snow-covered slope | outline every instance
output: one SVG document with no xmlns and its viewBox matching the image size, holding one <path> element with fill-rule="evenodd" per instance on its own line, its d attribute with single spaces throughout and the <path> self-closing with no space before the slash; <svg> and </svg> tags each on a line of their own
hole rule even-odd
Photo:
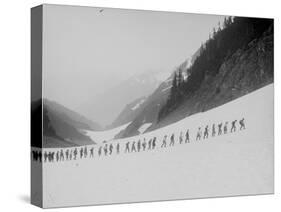
<svg viewBox="0 0 281 212">
<path fill-rule="evenodd" d="M 103 143 L 104 142 L 112 141 L 117 134 L 122 130 L 126 128 L 130 123 L 128 123 L 123 125 L 112 129 L 101 131 L 97 131 L 85 130 L 86 134 L 94 141 L 99 144 Z"/>
<path fill-rule="evenodd" d="M 43 207 L 51 207 L 128 202 L 209 197 L 273 193 L 273 83 L 249 94 L 211 110 L 193 115 L 165 127 L 138 136 L 115 140 L 111 141 L 115 146 L 118 142 L 121 146 L 119 155 L 115 152 L 111 155 L 98 157 L 96 151 L 100 145 L 94 145 L 95 151 L 94 158 L 87 158 L 69 161 L 43 163 Z M 237 122 L 237 131 L 213 137 L 199 141 L 195 141 L 198 126 L 204 129 L 207 124 L 211 130 L 211 125 L 227 121 L 240 120 L 245 119 L 246 130 L 240 130 Z M 124 153 L 125 143 L 135 141 L 146 138 L 147 142 L 153 136 L 157 137 L 157 144 L 155 149 L 136 153 Z M 174 132 L 176 143 L 174 147 L 161 148 L 162 139 L 164 135 L 171 136 Z M 181 131 L 185 132 L 189 128 L 191 142 L 186 144 L 179 144 L 178 138 Z M 49 149 L 47 151 L 57 151 L 60 149 Z"/>
</svg>

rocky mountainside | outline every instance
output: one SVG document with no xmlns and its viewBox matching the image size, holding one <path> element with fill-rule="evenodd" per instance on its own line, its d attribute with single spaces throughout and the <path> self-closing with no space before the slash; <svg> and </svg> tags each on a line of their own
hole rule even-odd
<svg viewBox="0 0 281 212">
<path fill-rule="evenodd" d="M 252 40 L 247 45 L 240 48 L 231 55 L 228 55 L 220 67 L 217 74 L 210 74 L 206 73 L 199 88 L 190 96 L 183 101 L 177 108 L 159 121 L 158 116 L 160 109 L 166 102 L 169 96 L 172 83 L 172 76 L 161 84 L 142 106 L 142 110 L 131 124 L 127 128 L 117 135 L 118 138 L 129 137 L 139 134 L 138 130 L 144 123 L 151 123 L 151 126 L 145 131 L 147 132 L 170 124 L 182 119 L 195 113 L 202 112 L 216 107 L 233 100 L 273 82 L 273 27 L 271 26 L 260 38 Z M 196 54 L 198 57 L 198 50 Z"/>
<path fill-rule="evenodd" d="M 158 123 L 154 123 L 150 130 L 158 128 L 174 122 L 198 112 L 206 111 L 226 103 L 242 96 L 273 82 L 273 29 L 271 26 L 259 39 L 255 39 L 242 49 L 238 49 L 235 53 L 227 58 L 223 63 L 219 69 L 218 74 L 214 76 L 210 75 L 206 75 L 199 89 L 189 98 L 184 101 L 178 108 L 178 109 L 169 114 L 162 120 Z"/>
</svg>

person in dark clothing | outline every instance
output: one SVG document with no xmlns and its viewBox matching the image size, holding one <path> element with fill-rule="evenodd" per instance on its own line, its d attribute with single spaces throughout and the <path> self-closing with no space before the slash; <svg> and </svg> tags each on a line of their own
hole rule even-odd
<svg viewBox="0 0 281 212">
<path fill-rule="evenodd" d="M 47 162 L 47 158 L 48 156 L 46 150 L 44 153 L 44 162 Z"/>
<path fill-rule="evenodd" d="M 189 129 L 187 129 L 185 136 L 185 143 L 190 143 L 189 133 Z"/>
<path fill-rule="evenodd" d="M 39 162 L 42 162 L 42 153 L 43 152 L 39 151 L 38 156 Z"/>
<path fill-rule="evenodd" d="M 216 134 L 216 131 L 215 124 L 213 124 L 212 127 L 212 136 L 213 138 Z"/>
<path fill-rule="evenodd" d="M 90 150 L 90 157 L 92 157 L 93 159 L 94 155 L 94 147 L 91 147 Z"/>
<path fill-rule="evenodd" d="M 60 158 L 59 157 L 59 151 L 57 151 L 56 154 L 56 161 L 58 162 Z"/>
<path fill-rule="evenodd" d="M 154 137 L 152 141 L 152 149 L 155 149 L 156 145 L 156 137 Z"/>
<path fill-rule="evenodd" d="M 130 146 L 129 148 L 130 142 L 127 142 L 126 145 L 125 149 L 125 153 L 130 153 Z"/>
<path fill-rule="evenodd" d="M 174 138 L 174 134 L 172 134 L 170 138 L 170 142 L 169 146 L 174 146 L 175 142 Z"/>
<path fill-rule="evenodd" d="M 52 152 L 51 156 L 52 154 L 51 158 L 52 156 L 52 162 L 54 162 L 55 152 Z"/>
<path fill-rule="evenodd" d="M 148 146 L 148 150 L 151 150 L 152 148 L 152 139 L 153 138 L 149 139 Z"/>
<path fill-rule="evenodd" d="M 51 162 L 52 162 L 51 153 L 52 152 L 48 152 L 48 161 Z"/>
<path fill-rule="evenodd" d="M 236 124 L 237 120 L 235 120 L 231 122 L 231 133 L 236 131 Z"/>
<path fill-rule="evenodd" d="M 102 152 L 102 146 L 100 146 L 98 150 L 98 152 L 99 158 L 101 156 Z"/>
<path fill-rule="evenodd" d="M 118 143 L 117 142 L 116 149 L 117 154 L 121 153 L 120 152 L 120 144 Z"/>
<path fill-rule="evenodd" d="M 84 158 L 88 157 L 87 156 L 88 150 L 87 152 L 87 147 L 85 145 L 84 150 Z"/>
<path fill-rule="evenodd" d="M 166 147 L 167 143 L 166 144 L 167 135 L 165 135 L 162 142 L 161 148 Z"/>
<path fill-rule="evenodd" d="M 140 152 L 141 148 L 141 140 L 139 138 L 137 145 L 137 151 Z"/>
<path fill-rule="evenodd" d="M 131 151 L 132 152 L 136 152 L 135 140 L 132 144 Z"/>
<path fill-rule="evenodd" d="M 245 126 L 244 118 L 242 118 L 239 122 L 240 126 L 240 130 L 246 129 Z"/>
<path fill-rule="evenodd" d="M 224 129 L 224 134 L 227 134 L 228 126 L 228 122 L 225 122 Z"/>
<path fill-rule="evenodd" d="M 105 144 L 104 149 L 104 155 L 107 156 L 108 148 L 107 150 L 108 146 L 109 145 Z"/>
<path fill-rule="evenodd" d="M 207 139 L 209 134 L 209 132 L 208 125 L 205 127 L 203 139 Z"/>
<path fill-rule="evenodd" d="M 111 143 L 109 146 L 109 155 L 111 155 L 113 151 L 113 145 Z"/>
<path fill-rule="evenodd" d="M 183 140 L 183 132 L 181 130 L 179 137 L 179 144 L 182 144 Z"/>
<path fill-rule="evenodd" d="M 202 133 L 201 128 L 200 126 L 198 129 L 198 130 L 196 138 L 196 141 L 201 140 Z"/>
<path fill-rule="evenodd" d="M 222 133 L 222 123 L 218 124 L 218 135 L 221 135 Z"/>
<path fill-rule="evenodd" d="M 64 154 L 62 149 L 61 148 L 60 155 L 60 161 L 64 161 Z"/>
<path fill-rule="evenodd" d="M 146 139 L 144 137 L 144 140 L 142 144 L 143 150 L 144 152 L 146 149 Z"/>
<path fill-rule="evenodd" d="M 78 159 L 77 158 L 78 151 L 76 147 L 74 150 L 74 160 Z"/>
<path fill-rule="evenodd" d="M 71 150 L 70 152 L 69 159 L 72 160 L 72 155 L 73 151 Z"/>
<path fill-rule="evenodd" d="M 66 153 L 66 160 L 68 160 L 69 156 L 69 150 L 67 148 Z"/>
<path fill-rule="evenodd" d="M 83 157 L 83 148 L 80 148 L 80 159 L 84 158 Z"/>
</svg>

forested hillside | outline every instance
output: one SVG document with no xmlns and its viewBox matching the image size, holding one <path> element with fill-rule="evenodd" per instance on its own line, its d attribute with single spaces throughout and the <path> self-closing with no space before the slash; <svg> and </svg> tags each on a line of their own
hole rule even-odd
<svg viewBox="0 0 281 212">
<path fill-rule="evenodd" d="M 214 99 L 226 86 L 234 90 L 232 97 L 220 95 L 221 100 L 211 104 L 213 107 L 240 96 L 252 86 L 252 90 L 256 89 L 265 83 L 265 81 L 273 81 L 273 55 L 273 19 L 248 18 L 240 17 L 228 17 L 224 22 L 221 27 L 219 23 L 217 31 L 214 27 L 213 33 L 210 34 L 209 38 L 205 43 L 201 45 L 199 55 L 195 60 L 192 66 L 184 71 L 190 74 L 188 78 L 184 79 L 182 71 L 174 73 L 173 84 L 169 97 L 166 103 L 160 110 L 158 118 L 158 122 L 164 119 L 170 113 L 175 110 L 186 101 L 195 100 L 194 97 L 200 95 L 200 88 L 205 87 L 208 91 L 208 85 L 211 89 L 211 83 L 216 84 L 215 94 L 211 94 Z M 233 72 L 231 76 L 225 73 L 224 78 L 229 78 L 228 84 L 212 83 L 218 81 L 224 72 L 229 73 L 239 62 L 241 63 L 234 74 Z M 204 106 L 204 99 L 197 99 L 201 108 L 197 108 L 199 111 L 192 111 L 192 113 L 207 109 L 212 106 L 208 105 Z M 244 80 L 246 77 L 249 83 L 239 84 L 239 81 Z M 241 58 L 240 55 L 248 56 L 251 58 Z M 245 64 L 250 62 L 249 67 Z M 233 66 L 229 67 L 231 62 Z M 205 97 L 209 99 L 210 95 Z M 231 82 L 235 79 L 235 83 Z M 236 79 L 238 76 L 241 79 Z"/>
</svg>

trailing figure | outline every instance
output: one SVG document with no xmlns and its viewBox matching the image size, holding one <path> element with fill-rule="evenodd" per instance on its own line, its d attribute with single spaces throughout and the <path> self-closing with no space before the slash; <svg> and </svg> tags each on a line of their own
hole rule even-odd
<svg viewBox="0 0 281 212">
<path fill-rule="evenodd" d="M 66 153 L 66 160 L 70 159 L 69 158 L 69 150 L 67 148 L 65 155 Z"/>
<path fill-rule="evenodd" d="M 53 151 L 51 154 L 52 162 L 54 162 L 55 154 Z"/>
<path fill-rule="evenodd" d="M 91 147 L 90 152 L 90 157 L 94 157 L 94 147 Z"/>
<path fill-rule="evenodd" d="M 139 138 L 137 145 L 137 151 L 140 152 L 141 148 L 141 140 Z"/>
<path fill-rule="evenodd" d="M 153 138 L 149 139 L 148 146 L 148 150 L 151 150 L 152 148 L 152 139 Z"/>
<path fill-rule="evenodd" d="M 117 143 L 116 148 L 116 153 L 119 154 L 120 152 L 120 145 L 121 144 Z"/>
<path fill-rule="evenodd" d="M 190 143 L 189 130 L 188 128 L 185 135 L 185 143 Z"/>
<path fill-rule="evenodd" d="M 155 149 L 156 145 L 156 137 L 154 137 L 152 141 L 152 149 Z"/>
<path fill-rule="evenodd" d="M 216 134 L 216 131 L 215 124 L 213 124 L 212 127 L 212 136 L 213 138 Z"/>
<path fill-rule="evenodd" d="M 174 138 L 174 134 L 172 134 L 170 138 L 170 142 L 169 146 L 174 146 L 175 142 Z"/>
<path fill-rule="evenodd" d="M 201 128 L 200 126 L 198 129 L 198 130 L 196 138 L 196 141 L 201 140 L 202 133 Z"/>
<path fill-rule="evenodd" d="M 244 118 L 242 118 L 239 122 L 240 126 L 240 130 L 242 130 L 247 129 L 245 127 Z"/>
<path fill-rule="evenodd" d="M 221 135 L 222 133 L 222 123 L 218 124 L 218 135 Z"/>
<path fill-rule="evenodd" d="M 179 144 L 182 144 L 183 140 L 183 132 L 181 130 L 179 137 Z"/>
<path fill-rule="evenodd" d="M 87 148 L 85 145 L 84 150 L 84 156 L 86 159 L 87 156 L 87 151 L 88 153 Z"/>
<path fill-rule="evenodd" d="M 165 135 L 162 142 L 161 148 L 166 147 L 167 143 L 166 144 L 167 135 Z"/>
<path fill-rule="evenodd" d="M 72 149 L 69 154 L 69 160 L 72 160 Z"/>
<path fill-rule="evenodd" d="M 231 126 L 231 133 L 236 131 L 236 124 L 237 120 L 233 120 L 235 121 L 232 121 Z"/>
<path fill-rule="evenodd" d="M 60 158 L 59 157 L 59 151 L 57 151 L 56 154 L 56 161 L 58 162 Z"/>
<path fill-rule="evenodd" d="M 102 152 L 102 146 L 100 146 L 98 150 L 98 152 L 99 158 L 101 156 Z"/>
<path fill-rule="evenodd" d="M 108 148 L 108 144 L 105 144 L 104 149 L 103 147 L 104 151 L 104 155 L 107 156 Z"/>
<path fill-rule="evenodd" d="M 52 158 L 50 157 L 52 157 L 51 152 L 48 152 L 48 161 L 51 162 L 52 162 Z"/>
<path fill-rule="evenodd" d="M 113 151 L 113 145 L 111 143 L 109 146 L 109 155 L 111 155 Z"/>
<path fill-rule="evenodd" d="M 64 154 L 62 149 L 61 148 L 60 155 L 60 161 L 64 161 Z"/>
<path fill-rule="evenodd" d="M 83 156 L 83 148 L 80 148 L 80 160 Z"/>
<path fill-rule="evenodd" d="M 44 162 L 47 162 L 48 155 L 47 152 L 44 152 Z"/>
<path fill-rule="evenodd" d="M 136 152 L 135 140 L 132 144 L 131 151 L 132 152 Z"/>
<path fill-rule="evenodd" d="M 77 148 L 75 148 L 73 154 L 74 152 L 74 160 L 78 159 L 77 158 L 78 151 Z"/>
<path fill-rule="evenodd" d="M 142 144 L 143 150 L 144 152 L 146 149 L 146 139 L 144 137 L 144 140 Z"/>
<path fill-rule="evenodd" d="M 225 122 L 224 129 L 224 134 L 227 134 L 228 128 L 228 122 Z"/>
<path fill-rule="evenodd" d="M 130 147 L 129 146 L 130 142 L 127 142 L 126 145 L 125 149 L 125 153 L 129 153 L 130 151 Z"/>
<path fill-rule="evenodd" d="M 205 127 L 203 139 L 207 139 L 209 134 L 209 132 L 208 125 Z"/>
</svg>

